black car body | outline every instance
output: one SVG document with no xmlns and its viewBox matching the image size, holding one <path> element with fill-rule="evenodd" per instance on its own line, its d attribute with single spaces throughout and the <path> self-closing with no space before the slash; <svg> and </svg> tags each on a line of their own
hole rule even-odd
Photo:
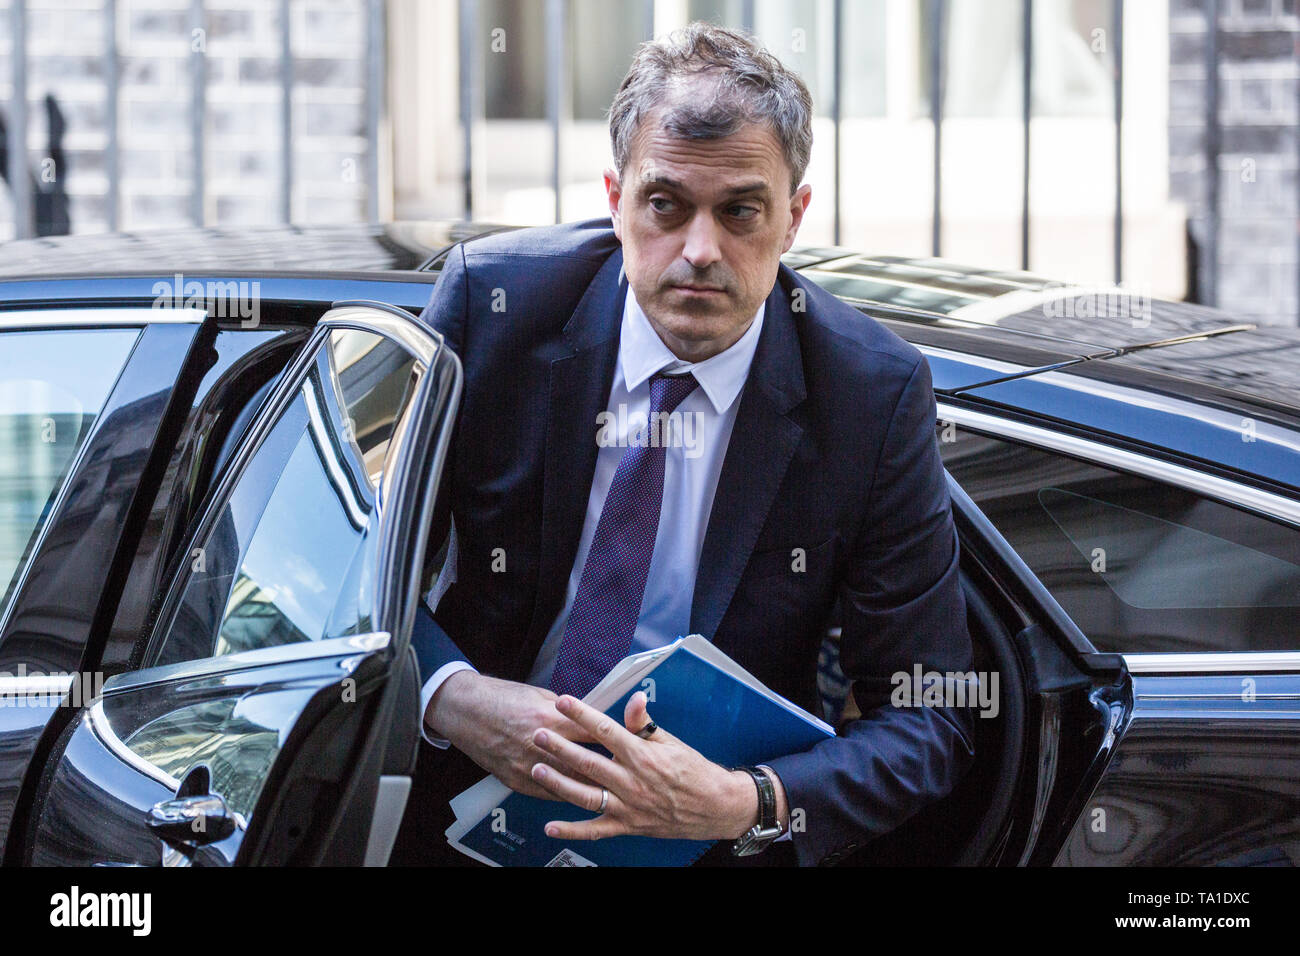
<svg viewBox="0 0 1300 956">
<path fill-rule="evenodd" d="M 497 226 L 434 223 L 35 240 L 0 250 L 0 356 L 22 357 L 0 374 L 0 446 L 33 465 L 7 468 L 11 563 L 0 567 L 0 839 L 6 864 L 150 865 L 386 862 L 398 829 L 419 748 L 417 676 L 409 643 L 412 610 L 446 557 L 426 531 L 460 388 L 458 360 L 418 321 L 447 250 Z M 923 349 L 931 365 L 939 411 L 938 438 L 950 473 L 977 672 L 999 677 L 994 711 L 976 719 L 978 761 L 952 795 L 842 862 L 1010 864 L 1293 864 L 1300 860 L 1300 628 L 1300 335 L 1240 325 L 1212 310 L 1054 284 L 1034 275 L 971 269 L 938 260 L 863 257 L 843 249 L 796 247 L 784 260 Z M 851 718 L 837 666 L 832 616 L 821 677 L 828 717 Z"/>
</svg>

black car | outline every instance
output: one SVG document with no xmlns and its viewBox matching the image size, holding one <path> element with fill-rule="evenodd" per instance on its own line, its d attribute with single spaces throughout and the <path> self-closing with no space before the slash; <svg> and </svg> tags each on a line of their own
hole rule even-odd
<svg viewBox="0 0 1300 956">
<path fill-rule="evenodd" d="M 448 250 L 500 226 L 428 223 L 369 227 L 277 228 L 38 240 L 7 244 L 0 253 L 0 835 L 5 865 L 385 864 L 394 846 L 419 750 L 418 685 L 409 638 L 416 601 L 436 583 L 446 551 L 426 534 L 460 393 L 459 360 L 418 320 Z M 1296 864 L 1300 851 L 1300 334 L 1243 325 L 1211 310 L 934 260 L 860 256 L 845 249 L 796 247 L 784 261 L 920 346 L 931 363 L 939 412 L 937 435 L 950 475 L 977 671 L 994 695 L 976 712 L 977 762 L 952 795 L 841 862 L 1010 864 Z M 829 619 L 820 680 L 829 720 L 855 716 L 837 665 L 835 617 Z"/>
</svg>

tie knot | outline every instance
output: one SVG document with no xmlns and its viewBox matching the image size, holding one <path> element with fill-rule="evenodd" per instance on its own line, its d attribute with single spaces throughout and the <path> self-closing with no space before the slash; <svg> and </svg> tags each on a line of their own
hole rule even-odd
<svg viewBox="0 0 1300 956">
<path fill-rule="evenodd" d="M 651 402 L 650 414 L 659 412 L 671 413 L 699 384 L 690 372 L 680 375 L 654 374 L 650 380 Z"/>
</svg>

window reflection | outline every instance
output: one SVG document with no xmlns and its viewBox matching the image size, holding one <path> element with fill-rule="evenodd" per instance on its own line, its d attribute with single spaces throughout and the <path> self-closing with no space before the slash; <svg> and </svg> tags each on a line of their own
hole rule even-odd
<svg viewBox="0 0 1300 956">
<path fill-rule="evenodd" d="M 138 336 L 137 328 L 10 332 L 0 335 L 0 607 L 1 619 L 23 567 L 66 479 L 74 457 L 87 438 Z"/>
<path fill-rule="evenodd" d="M 383 492 L 403 422 L 422 368 L 404 350 L 378 335 L 358 330 L 333 329 L 294 401 L 263 442 L 207 536 L 200 565 L 194 565 L 157 664 L 374 631 L 374 580 Z"/>
<path fill-rule="evenodd" d="M 207 764 L 212 775 L 211 790 L 224 798 L 230 810 L 247 817 L 251 812 L 279 748 L 279 730 L 246 719 L 235 711 L 241 698 L 231 697 L 194 704 L 168 713 L 135 731 L 123 741 L 133 752 L 176 779 L 182 779 L 191 768 L 201 763 Z"/>
<path fill-rule="evenodd" d="M 945 436 L 945 423 L 939 422 L 939 442 L 946 467 L 1099 651 L 1123 653 L 1242 652 L 1298 649 L 1294 609 L 1300 605 L 1300 532 L 1293 528 L 1179 488 L 1049 452 L 959 429 Z"/>
</svg>

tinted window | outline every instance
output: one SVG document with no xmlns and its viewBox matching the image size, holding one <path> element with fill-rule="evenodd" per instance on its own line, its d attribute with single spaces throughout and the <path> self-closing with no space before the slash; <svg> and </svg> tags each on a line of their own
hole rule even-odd
<svg viewBox="0 0 1300 956">
<path fill-rule="evenodd" d="M 378 522 L 395 432 L 412 397 L 418 369 L 410 355 L 389 341 L 364 331 L 334 330 L 291 404 L 256 451 L 225 503 L 193 551 L 179 605 L 156 663 L 162 664 L 277 645 L 373 631 L 374 580 L 377 564 Z"/>
<path fill-rule="evenodd" d="M 0 619 L 6 609 L 25 565 L 70 471 L 75 455 L 85 442 L 139 335 L 138 329 L 97 329 L 8 332 L 0 335 L 0 596 Z"/>
<path fill-rule="evenodd" d="M 1033 448 L 941 425 L 940 442 L 946 466 L 1099 650 L 1126 653 L 1289 650 L 1300 648 L 1295 622 L 1300 604 L 1300 531 L 1185 490 Z"/>
</svg>

